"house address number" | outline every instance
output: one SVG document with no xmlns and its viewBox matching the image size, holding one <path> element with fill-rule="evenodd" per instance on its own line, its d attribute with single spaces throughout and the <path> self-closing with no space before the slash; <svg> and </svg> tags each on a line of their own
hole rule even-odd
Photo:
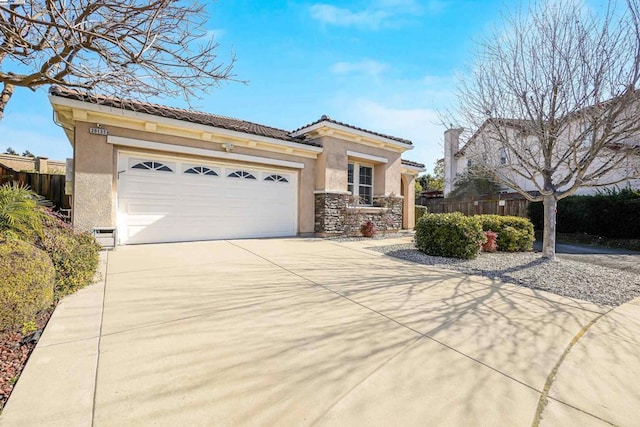
<svg viewBox="0 0 640 427">
<path fill-rule="evenodd" d="M 104 128 L 93 127 L 89 128 L 89 134 L 100 135 L 108 135 L 108 133 L 107 129 Z"/>
</svg>

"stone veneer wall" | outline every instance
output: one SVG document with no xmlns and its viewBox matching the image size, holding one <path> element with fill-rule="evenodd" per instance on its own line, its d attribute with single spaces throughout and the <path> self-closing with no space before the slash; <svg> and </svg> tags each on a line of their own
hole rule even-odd
<svg viewBox="0 0 640 427">
<path fill-rule="evenodd" d="M 344 233 L 347 202 L 349 195 L 344 193 L 335 193 L 323 192 L 315 194 L 315 232 L 321 236 L 340 235 Z"/>
<path fill-rule="evenodd" d="M 374 206 L 348 206 L 350 195 L 343 193 L 316 193 L 315 198 L 315 231 L 319 236 L 356 235 L 360 234 L 360 227 L 368 221 L 373 221 L 377 233 L 396 231 L 402 228 L 402 208 L 403 198 L 396 196 L 374 196 Z"/>
</svg>

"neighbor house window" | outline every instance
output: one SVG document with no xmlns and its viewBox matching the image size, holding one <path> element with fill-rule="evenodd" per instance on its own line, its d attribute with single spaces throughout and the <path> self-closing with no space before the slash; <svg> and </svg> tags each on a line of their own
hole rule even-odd
<svg viewBox="0 0 640 427">
<path fill-rule="evenodd" d="M 469 169 L 472 165 L 472 161 L 473 160 L 469 159 L 467 161 L 467 166 Z"/>
<path fill-rule="evenodd" d="M 347 189 L 353 196 L 358 197 L 359 203 L 366 205 L 371 205 L 373 201 L 373 167 L 362 165 L 355 163 L 348 163 L 348 182 Z"/>
<path fill-rule="evenodd" d="M 505 148 L 501 148 L 500 151 L 500 164 L 502 165 L 506 165 L 507 163 L 507 156 Z"/>
</svg>

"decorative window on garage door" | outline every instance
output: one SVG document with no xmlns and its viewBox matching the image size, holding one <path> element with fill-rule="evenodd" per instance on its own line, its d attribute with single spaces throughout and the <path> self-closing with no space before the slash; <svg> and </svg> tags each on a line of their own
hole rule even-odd
<svg viewBox="0 0 640 427">
<path fill-rule="evenodd" d="M 265 181 L 280 182 L 286 183 L 289 182 L 287 178 L 281 175 L 277 174 L 273 174 L 269 175 L 264 179 Z"/>
<path fill-rule="evenodd" d="M 155 161 L 143 161 L 134 164 L 131 168 L 133 169 L 137 169 L 154 171 L 169 172 L 174 172 L 170 167 L 163 163 Z"/>
<path fill-rule="evenodd" d="M 203 166 L 192 166 L 194 167 L 189 167 L 183 171 L 186 174 L 197 175 L 218 176 L 220 175 L 214 170 L 210 168 Z"/>
<path fill-rule="evenodd" d="M 247 171 L 242 170 L 238 170 L 231 173 L 227 175 L 227 176 L 231 178 L 235 178 L 250 179 L 255 180 L 256 178 L 253 174 Z"/>
</svg>

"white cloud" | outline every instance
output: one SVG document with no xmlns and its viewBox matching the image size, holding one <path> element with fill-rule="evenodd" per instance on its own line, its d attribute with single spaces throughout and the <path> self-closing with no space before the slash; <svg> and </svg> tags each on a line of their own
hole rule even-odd
<svg viewBox="0 0 640 427">
<path fill-rule="evenodd" d="M 319 3 L 311 5 L 309 10 L 312 18 L 326 25 L 330 25 L 344 27 L 353 27 L 361 29 L 369 29 L 376 30 L 385 27 L 391 27 L 399 25 L 402 18 L 409 16 L 420 16 L 423 12 L 423 8 L 416 0 L 375 0 L 361 10 L 353 10 L 324 3 Z M 427 10 L 431 12 L 436 10 L 431 7 L 431 3 L 440 3 L 440 1 L 432 0 L 427 7 Z"/>
<path fill-rule="evenodd" d="M 199 37 L 194 40 L 202 43 L 206 43 L 212 40 L 217 44 L 225 35 L 227 30 L 221 29 L 210 29 L 205 32 Z"/>
<path fill-rule="evenodd" d="M 226 30 L 222 29 L 211 29 L 206 32 L 206 37 L 210 39 L 211 38 L 213 38 L 217 40 L 225 36 L 226 32 Z"/>
<path fill-rule="evenodd" d="M 337 62 L 330 66 L 330 71 L 332 74 L 345 76 L 347 75 L 358 74 L 373 77 L 380 77 L 382 73 L 383 73 L 389 69 L 389 65 L 373 60 L 367 59 L 362 61 L 352 62 Z"/>
</svg>

